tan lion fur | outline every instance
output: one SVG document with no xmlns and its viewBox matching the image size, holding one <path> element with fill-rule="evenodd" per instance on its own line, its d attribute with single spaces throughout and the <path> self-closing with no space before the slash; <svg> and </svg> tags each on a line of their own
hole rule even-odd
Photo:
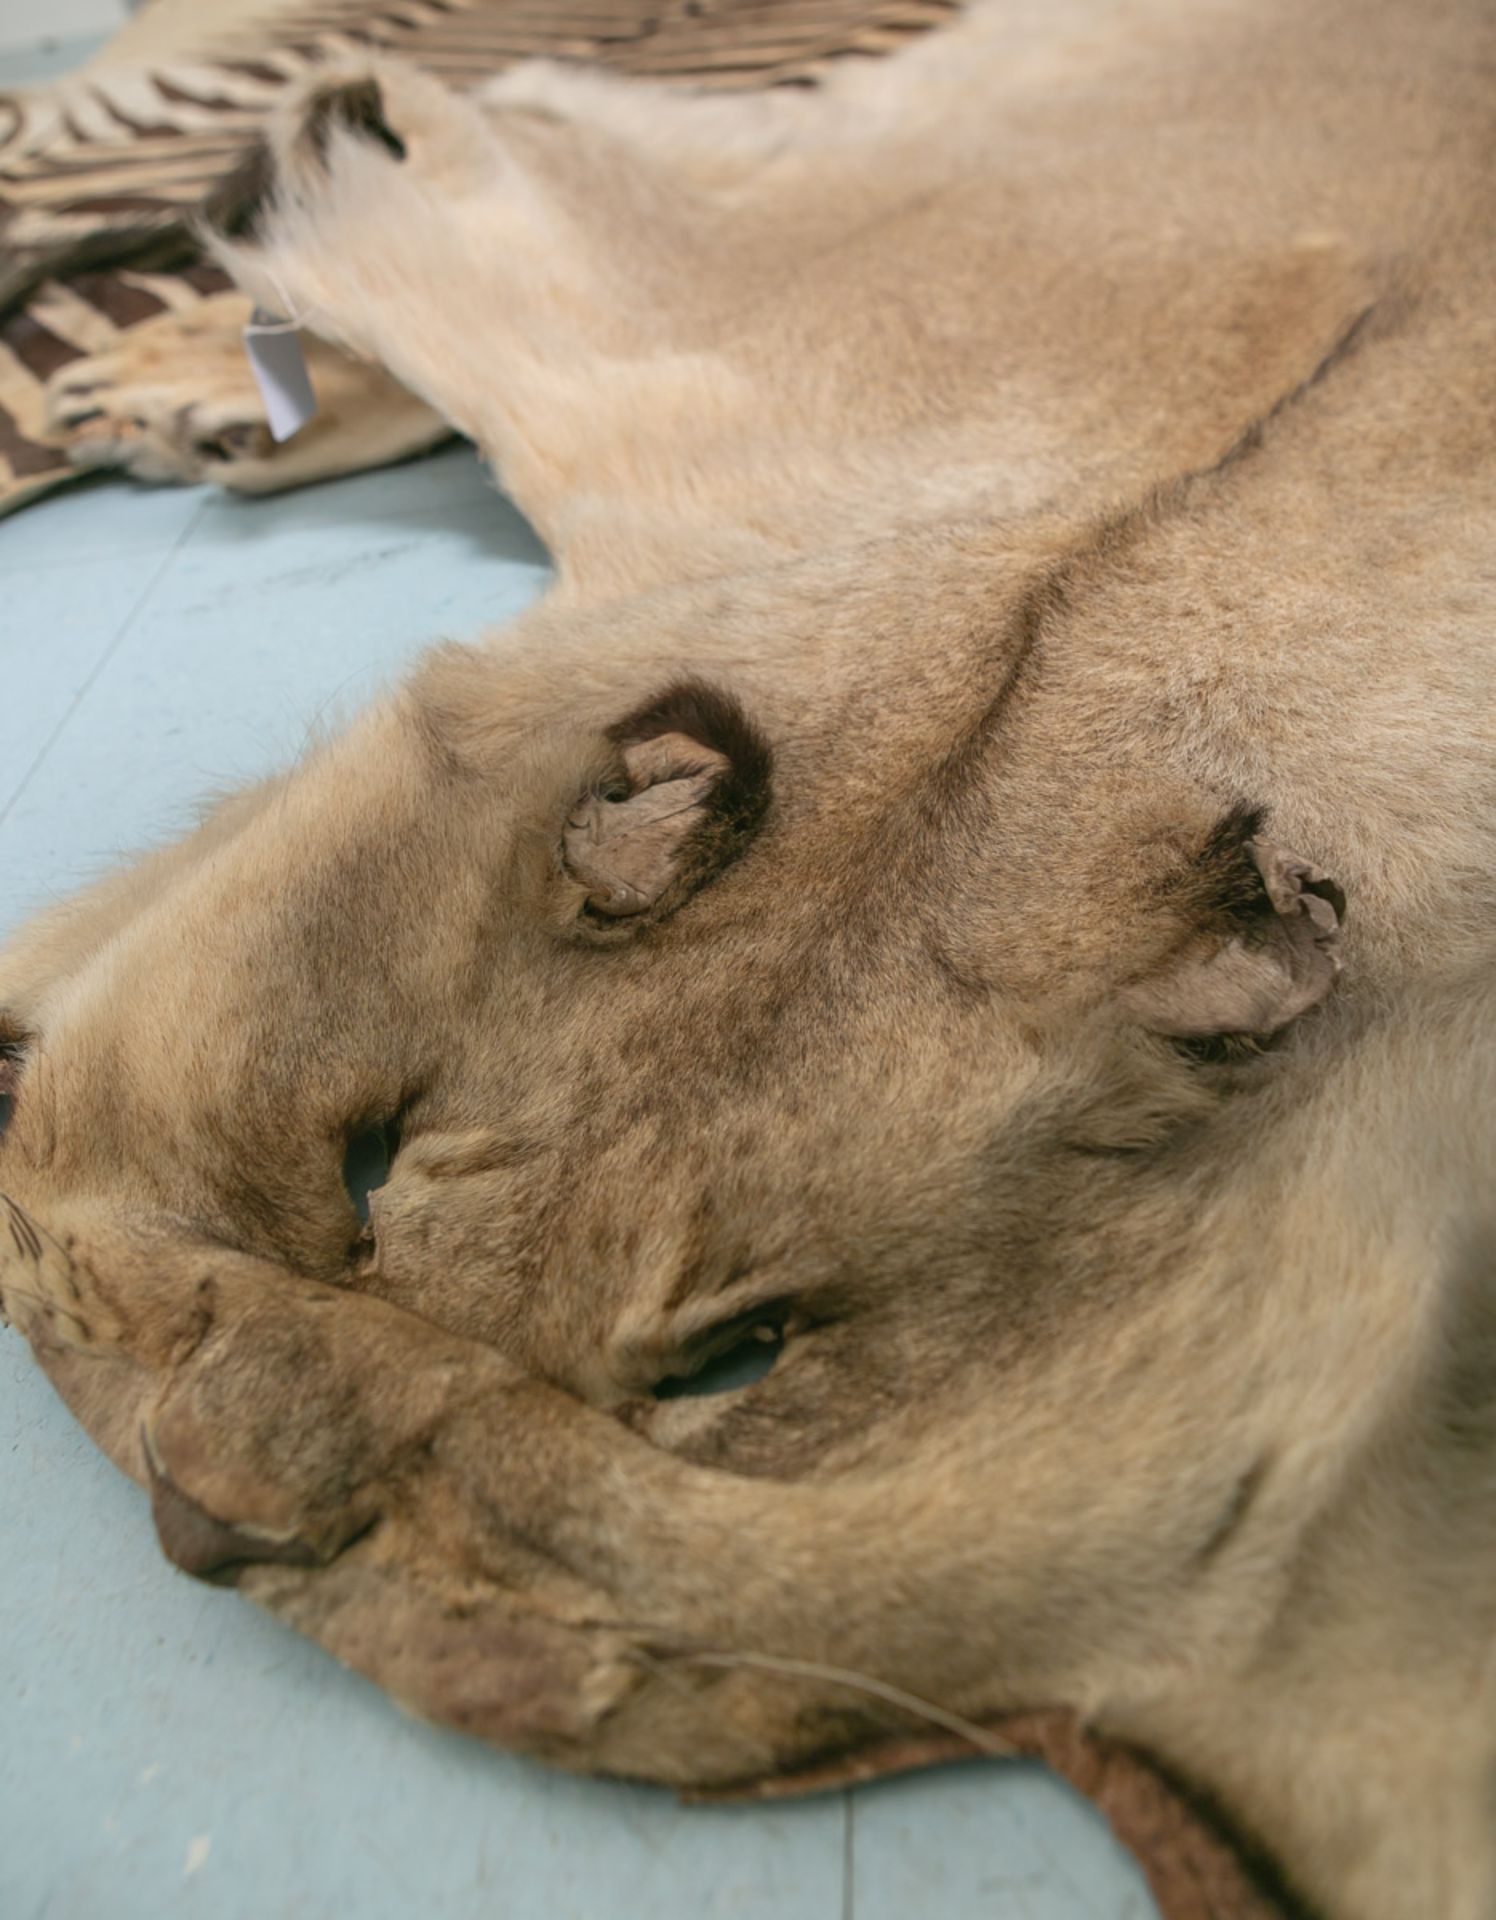
<svg viewBox="0 0 1496 1920">
<path fill-rule="evenodd" d="M 5 1301 L 90 1431 L 153 1492 L 166 1548 L 199 1572 L 237 1561 L 241 1586 L 425 1713 L 571 1765 L 711 1787 L 787 1772 L 912 1722 L 817 1669 L 854 1669 L 973 1721 L 1060 1705 L 1208 1791 L 1331 1920 L 1487 1920 L 1496 1910 L 1496 1182 L 1495 255 L 1490 202 L 1496 23 L 1476 4 L 1003 2 L 817 96 L 698 101 L 549 68 L 517 70 L 472 104 L 395 65 L 318 84 L 275 130 L 276 194 L 253 239 L 224 249 L 245 288 L 389 372 L 480 444 L 557 554 L 558 586 L 499 641 L 437 649 L 401 689 L 288 775 L 227 804 L 191 839 L 40 920 L 0 956 L 16 1098 L 0 1181 L 16 1204 Z M 762 1317 L 784 1352 L 757 1386 L 705 1399 L 655 1393 Z M 350 1135 L 398 1121 L 399 1147 L 363 1235 L 338 1173 Z M 1338 981 L 1285 972 L 1339 933 L 1328 882 L 1263 883 L 1318 867 L 1345 889 Z M 1218 986 L 1221 956 L 1280 967 L 1261 1010 Z"/>
</svg>

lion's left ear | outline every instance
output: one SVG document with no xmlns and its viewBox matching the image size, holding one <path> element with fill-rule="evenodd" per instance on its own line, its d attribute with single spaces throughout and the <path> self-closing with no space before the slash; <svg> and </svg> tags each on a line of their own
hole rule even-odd
<svg viewBox="0 0 1496 1920">
<path fill-rule="evenodd" d="M 769 799 L 770 750 L 730 695 L 698 683 L 684 681 L 613 728 L 609 738 L 620 754 L 613 780 L 583 795 L 568 817 L 561 850 L 565 871 L 586 890 L 584 911 L 595 920 L 622 921 L 669 912 L 738 853 L 761 819 Z"/>
<path fill-rule="evenodd" d="M 1242 880 L 1229 909 L 1229 924 L 1186 950 L 1160 972 L 1122 990 L 1125 1008 L 1151 1030 L 1170 1037 L 1200 1039 L 1229 1035 L 1269 1038 L 1326 997 L 1340 970 L 1339 937 L 1346 899 L 1336 883 L 1303 857 L 1253 835 L 1239 841 Z"/>
</svg>

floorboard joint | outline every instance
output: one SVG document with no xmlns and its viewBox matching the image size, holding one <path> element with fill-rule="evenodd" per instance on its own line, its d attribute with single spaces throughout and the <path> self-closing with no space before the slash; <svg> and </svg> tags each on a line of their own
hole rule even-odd
<svg viewBox="0 0 1496 1920">
<path fill-rule="evenodd" d="M 4 825 L 22 798 L 31 781 L 43 765 L 84 700 L 128 636 L 147 603 L 200 520 L 207 503 L 205 499 L 184 524 L 139 592 L 112 639 L 103 650 L 22 774 L 18 783 L 0 807 L 0 828 Z"/>
</svg>

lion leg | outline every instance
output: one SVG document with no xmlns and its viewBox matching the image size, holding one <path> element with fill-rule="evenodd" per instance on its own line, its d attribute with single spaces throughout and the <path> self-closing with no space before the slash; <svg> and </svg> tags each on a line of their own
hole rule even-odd
<svg viewBox="0 0 1496 1920">
<path fill-rule="evenodd" d="M 257 302 L 379 364 L 477 444 L 555 555 L 566 592 L 584 571 L 592 585 L 620 588 L 688 569 L 691 539 L 738 538 L 765 516 L 741 510 L 742 447 L 765 407 L 763 383 L 746 379 L 722 346 L 722 329 L 702 320 L 702 303 L 731 302 L 741 274 L 728 270 L 735 212 L 685 167 L 677 177 L 659 165 L 644 134 L 595 127 L 562 111 L 568 86 L 556 77 L 544 102 L 498 91 L 481 105 L 396 62 L 381 62 L 306 88 L 273 122 L 266 194 L 215 246 L 220 261 Z M 776 453 L 771 492 L 784 495 L 783 460 Z M 590 107 L 601 83 L 580 88 L 578 113 Z M 658 98 L 661 118 L 687 103 Z"/>
<path fill-rule="evenodd" d="M 446 423 L 375 364 L 358 361 L 315 337 L 304 342 L 318 412 L 290 441 L 274 442 L 242 342 L 252 303 L 235 291 L 206 298 L 188 311 L 163 313 L 123 333 L 109 348 L 70 363 L 53 374 L 48 390 L 48 424 L 74 464 L 83 468 L 118 468 L 149 482 L 209 482 L 244 493 L 267 493 L 384 464 L 424 450 L 448 434 Z"/>
<path fill-rule="evenodd" d="M 259 305 L 388 368 L 508 471 L 514 464 L 513 408 L 536 363 L 555 358 L 554 344 L 525 338 L 536 317 L 535 279 L 586 278 L 585 262 L 561 259 L 564 238 L 547 234 L 544 206 L 537 209 L 498 135 L 476 108 L 425 76 L 389 61 L 310 84 L 272 119 L 267 197 L 238 222 L 248 239 L 219 238 L 218 256 Z"/>
</svg>

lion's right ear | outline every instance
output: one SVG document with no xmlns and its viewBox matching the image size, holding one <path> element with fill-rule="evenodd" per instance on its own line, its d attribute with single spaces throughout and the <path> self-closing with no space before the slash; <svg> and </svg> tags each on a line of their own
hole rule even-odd
<svg viewBox="0 0 1496 1920">
<path fill-rule="evenodd" d="M 1123 1006 L 1151 1031 L 1177 1038 L 1202 1039 L 1234 1035 L 1269 1038 L 1324 999 L 1340 972 L 1339 939 L 1346 897 L 1334 881 L 1301 856 L 1253 834 L 1243 834 L 1233 855 L 1219 840 L 1211 852 L 1231 863 L 1224 925 L 1203 934 L 1162 969 L 1122 990 Z"/>
<path fill-rule="evenodd" d="M 562 859 L 566 874 L 585 889 L 584 913 L 595 921 L 622 922 L 667 914 L 739 852 L 761 820 L 769 799 L 770 750 L 729 695 L 700 683 L 683 681 L 609 731 L 619 757 L 612 777 L 582 796 L 569 815 L 563 835 Z"/>
</svg>

